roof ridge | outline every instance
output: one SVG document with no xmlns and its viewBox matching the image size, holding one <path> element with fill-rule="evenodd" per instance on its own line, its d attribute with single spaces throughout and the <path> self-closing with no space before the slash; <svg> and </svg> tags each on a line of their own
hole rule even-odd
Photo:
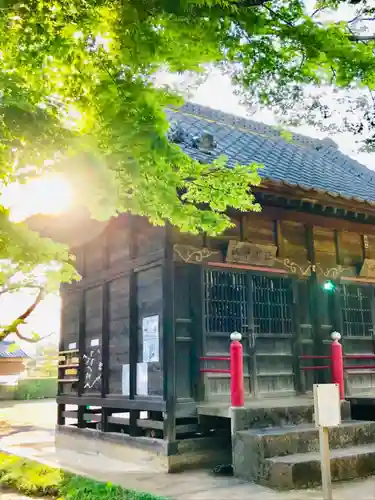
<svg viewBox="0 0 375 500">
<path fill-rule="evenodd" d="M 272 125 L 242 117 L 206 106 L 187 101 L 180 107 L 172 108 L 178 111 L 184 113 L 190 114 L 237 128 L 241 128 L 250 132 L 264 135 L 270 139 L 278 139 L 287 142 L 280 134 L 279 129 Z M 335 159 L 331 156 L 339 156 L 344 160 L 340 167 L 355 175 L 360 175 L 375 185 L 375 172 L 340 150 L 337 145 L 331 138 L 327 137 L 322 139 L 314 138 L 300 134 L 291 132 L 293 139 L 290 143 L 295 145 L 304 147 L 330 162 L 335 163 Z M 318 149 L 317 146 L 323 146 Z"/>
<path fill-rule="evenodd" d="M 277 126 L 266 124 L 262 122 L 243 117 L 202 105 L 187 101 L 180 107 L 176 107 L 175 109 L 181 112 L 185 112 L 194 114 L 198 116 L 209 118 L 227 125 L 236 126 L 253 132 L 262 133 L 268 136 L 283 139 Z M 322 145 L 327 147 L 321 150 L 327 150 L 333 147 L 338 150 L 336 143 L 328 137 L 320 139 L 290 131 L 294 141 L 300 145 L 311 147 L 314 151 L 319 152 L 314 146 Z"/>
</svg>

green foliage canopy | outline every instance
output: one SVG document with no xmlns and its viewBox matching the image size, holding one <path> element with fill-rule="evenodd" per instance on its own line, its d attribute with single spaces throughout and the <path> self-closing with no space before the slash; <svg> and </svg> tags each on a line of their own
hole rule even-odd
<svg viewBox="0 0 375 500">
<path fill-rule="evenodd" d="M 247 99 L 272 107 L 298 101 L 302 85 L 330 84 L 339 87 L 365 86 L 372 89 L 375 85 L 375 61 L 371 36 L 365 43 L 343 22 L 323 22 L 307 12 L 303 0 L 31 0 L 19 1 L 1 0 L 0 5 L 0 182 L 2 186 L 53 170 L 64 171 L 80 190 L 80 197 L 97 217 L 104 218 L 125 211 L 147 216 L 157 225 L 169 221 L 183 231 L 220 233 L 230 225 L 225 209 L 259 210 L 250 188 L 259 184 L 258 165 L 238 165 L 231 169 L 226 168 L 225 158 L 221 158 L 208 165 L 192 160 L 167 139 L 168 124 L 164 112 L 165 107 L 182 103 L 180 96 L 157 83 L 158 72 L 202 71 L 205 64 L 217 64 L 230 69 L 234 82 L 240 85 Z M 66 249 L 29 231 L 24 226 L 10 222 L 8 212 L 3 208 L 0 212 L 0 261 L 13 263 L 29 272 L 36 264 L 63 262 L 58 279 L 70 280 L 74 272 Z M 317 5 L 317 11 L 327 7 L 337 11 L 345 2 L 332 0 Z M 369 9 L 367 1 L 359 2 L 361 9 Z"/>
<path fill-rule="evenodd" d="M 322 24 L 306 13 L 304 3 L 299 0 L 280 0 L 266 2 L 262 0 L 187 0 L 181 1 L 161 0 L 141 1 L 32 0 L 25 2 L 3 2 L 0 21 L 0 75 L 3 92 L 1 105 L 3 131 L 0 150 L 5 179 L 11 177 L 10 165 L 16 165 L 16 174 L 32 163 L 37 168 L 46 168 L 45 159 L 56 161 L 50 168 L 63 169 L 78 181 L 89 177 L 96 190 L 94 201 L 97 216 L 107 217 L 118 211 L 129 211 L 148 216 L 156 224 L 167 220 L 184 230 L 219 233 L 230 224 L 224 212 L 228 205 L 241 210 L 258 209 L 248 187 L 260 183 L 256 166 L 239 166 L 229 171 L 222 159 L 211 165 L 203 165 L 189 158 L 167 140 L 168 125 L 163 110 L 166 106 L 180 103 L 179 97 L 166 88 L 155 85 L 155 76 L 160 69 L 174 72 L 201 71 L 204 63 L 231 64 L 235 81 L 240 82 L 247 95 L 269 105 L 291 97 L 299 84 L 316 84 L 328 81 L 344 87 L 356 82 L 368 85 L 375 84 L 375 62 L 371 46 L 364 46 L 353 39 L 344 23 Z M 93 205 L 92 191 L 87 190 L 86 203 Z M 337 8 L 341 2 L 331 2 L 332 8 Z"/>
</svg>

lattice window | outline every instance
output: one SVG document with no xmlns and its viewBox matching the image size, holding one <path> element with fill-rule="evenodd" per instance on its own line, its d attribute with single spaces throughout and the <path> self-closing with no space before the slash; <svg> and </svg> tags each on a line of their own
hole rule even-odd
<svg viewBox="0 0 375 500">
<path fill-rule="evenodd" d="M 292 293 L 291 280 L 283 277 L 270 277 L 258 275 L 252 277 L 254 322 L 257 334 L 293 334 L 292 311 Z"/>
<path fill-rule="evenodd" d="M 340 292 L 341 304 L 343 315 L 343 336 L 366 337 L 370 337 L 372 334 L 373 325 L 372 318 L 371 306 L 373 291 L 371 287 L 366 287 L 354 285 L 342 285 Z"/>
<path fill-rule="evenodd" d="M 248 293 L 246 282 L 246 275 L 243 273 L 237 273 L 221 271 L 205 270 L 205 319 L 207 332 L 225 332 L 230 333 L 234 331 L 242 332 L 247 323 Z"/>
</svg>

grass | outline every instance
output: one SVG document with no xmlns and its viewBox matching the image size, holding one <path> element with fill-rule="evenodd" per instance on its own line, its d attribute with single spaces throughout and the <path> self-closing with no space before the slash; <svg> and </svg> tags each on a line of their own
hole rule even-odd
<svg viewBox="0 0 375 500">
<path fill-rule="evenodd" d="M 66 472 L 61 469 L 54 468 L 26 459 L 8 454 L 0 453 L 0 485 L 17 491 L 23 494 L 34 496 L 59 498 L 59 500 L 155 500 L 167 500 L 164 498 L 150 494 L 127 489 L 108 483 L 104 483 L 71 474 Z"/>
</svg>

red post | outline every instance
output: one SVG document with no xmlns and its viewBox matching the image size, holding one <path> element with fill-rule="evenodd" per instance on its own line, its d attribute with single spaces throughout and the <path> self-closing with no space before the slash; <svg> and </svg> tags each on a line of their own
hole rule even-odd
<svg viewBox="0 0 375 500">
<path fill-rule="evenodd" d="M 237 332 L 233 332 L 230 337 L 232 342 L 230 346 L 230 360 L 231 382 L 231 407 L 244 407 L 244 387 L 243 364 L 243 348 L 241 342 L 241 334 Z"/>
<path fill-rule="evenodd" d="M 331 369 L 332 383 L 338 384 L 340 396 L 340 400 L 345 400 L 344 380 L 343 357 L 342 346 L 339 341 L 341 339 L 341 335 L 337 332 L 333 332 L 331 335 L 332 340 L 331 347 Z"/>
</svg>

